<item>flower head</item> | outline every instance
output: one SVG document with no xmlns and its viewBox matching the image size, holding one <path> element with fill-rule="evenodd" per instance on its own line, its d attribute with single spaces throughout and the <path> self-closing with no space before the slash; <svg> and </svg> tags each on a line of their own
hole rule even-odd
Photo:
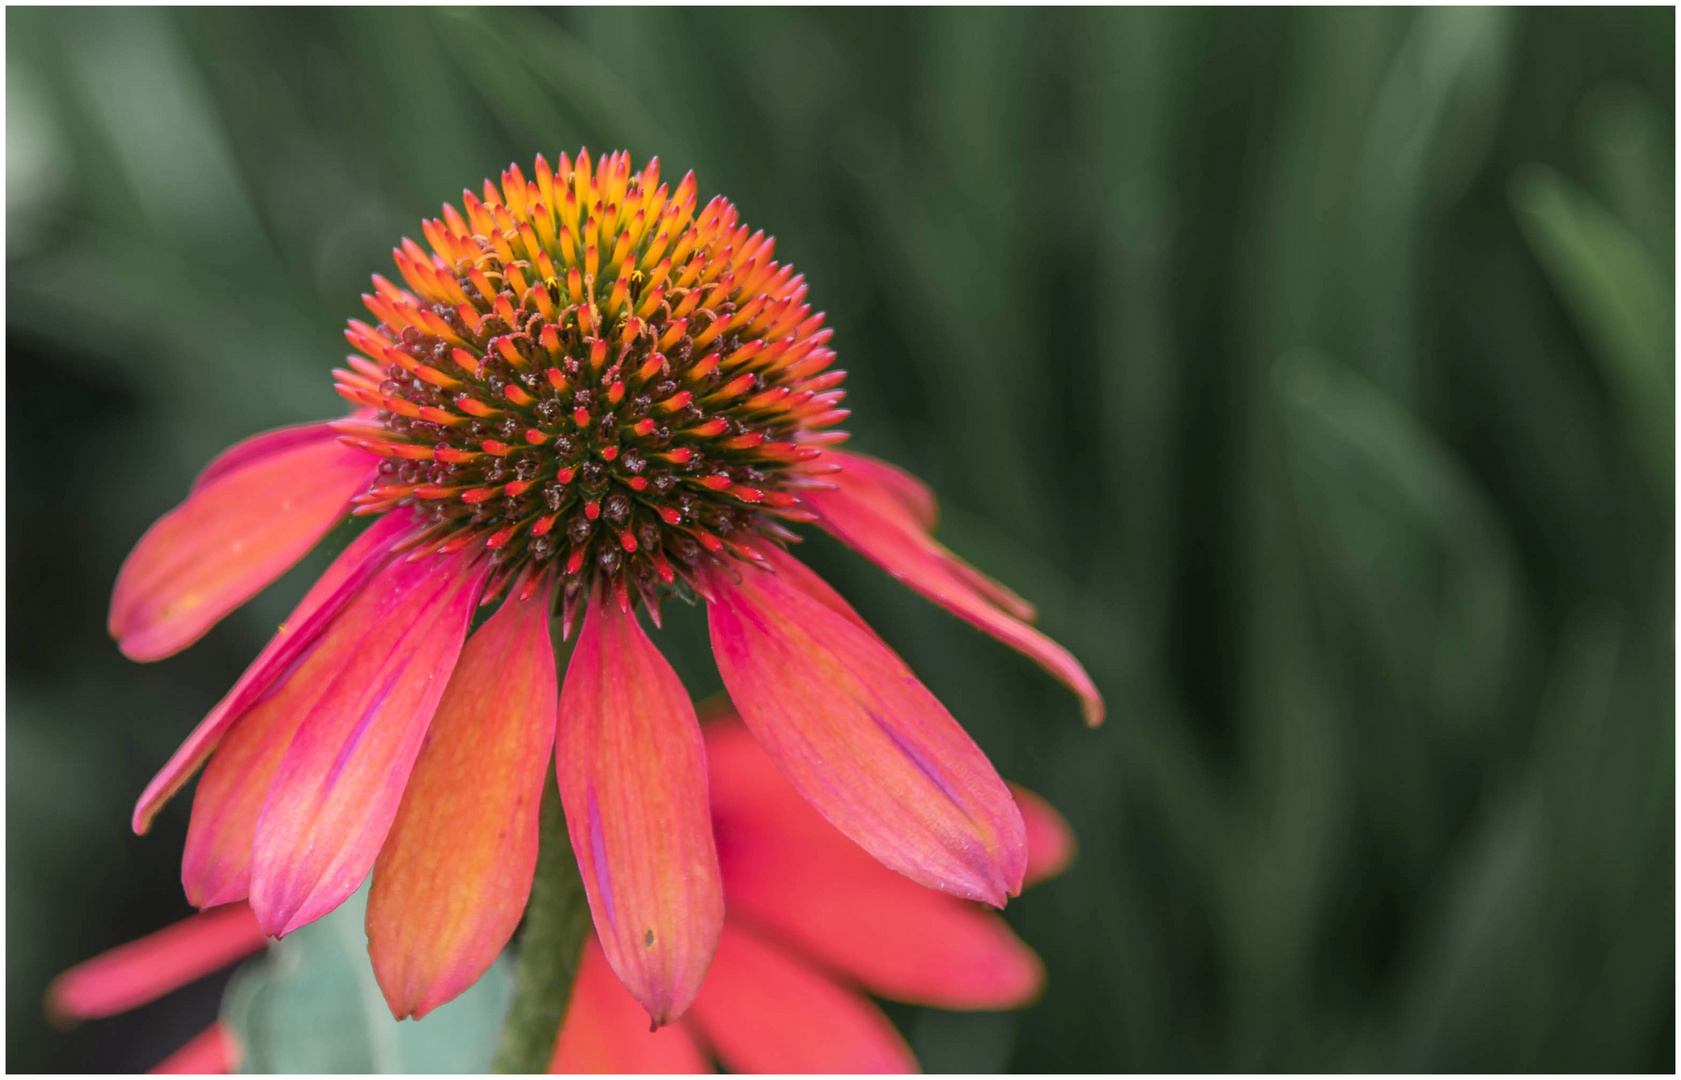
<svg viewBox="0 0 1681 1080">
<path fill-rule="evenodd" d="M 334 909 L 373 871 L 368 927 L 375 969 L 396 1015 L 420 1015 L 473 983 L 509 938 L 527 901 L 537 846 L 537 806 L 551 748 L 571 839 L 608 963 L 658 1024 L 679 1016 L 695 996 L 724 923 L 702 738 L 688 695 L 641 625 L 673 593 L 706 601 L 714 655 L 734 706 L 780 770 L 821 815 L 885 865 L 925 885 L 999 906 L 1021 886 L 1028 856 L 1022 816 L 989 762 L 946 710 L 836 592 L 786 552 L 794 524 L 813 521 L 944 607 L 1031 656 L 1080 694 L 1089 721 L 1101 718 L 1101 700 L 1077 661 L 1030 625 L 1032 607 L 933 541 L 934 497 L 918 481 L 882 462 L 838 450 L 842 374 L 801 279 L 718 197 L 699 207 L 692 174 L 672 189 L 619 153 L 593 163 L 583 151 L 527 178 L 516 166 L 422 227 L 431 251 L 407 240 L 393 255 L 407 289 L 377 277 L 337 387 L 358 409 L 347 419 L 264 434 L 230 449 L 203 472 L 186 501 L 149 531 L 121 570 L 109 624 L 128 656 L 154 660 L 183 648 L 281 572 L 349 513 L 376 518 L 318 581 L 268 646 L 143 793 L 134 818 L 138 831 L 203 762 L 182 871 L 189 900 L 206 907 L 247 897 L 265 931 L 281 935 Z M 563 682 L 555 676 L 550 615 L 574 644 Z M 497 600 L 501 607 L 469 637 L 476 608 Z"/>
<path fill-rule="evenodd" d="M 716 958 L 686 1019 L 652 1034 L 639 1007 L 614 978 L 596 941 L 588 941 L 550 1071 L 582 1073 L 705 1072 L 708 1051 L 733 1072 L 916 1072 L 916 1061 L 899 1033 L 865 994 L 947 1009 L 1009 1009 L 1028 1004 L 1043 987 L 1044 972 L 1038 957 L 997 916 L 969 903 L 918 886 L 886 870 L 808 807 L 738 721 L 727 718 L 705 725 L 713 807 L 728 914 Z M 1027 884 L 1061 873 L 1072 856 L 1073 837 L 1058 813 L 1034 794 L 1014 789 L 1030 833 Z"/>
<path fill-rule="evenodd" d="M 554 568 L 569 621 L 598 586 L 628 609 L 633 592 L 655 616 L 660 592 L 685 580 L 704 591 L 703 568 L 729 558 L 759 561 L 754 537 L 790 538 L 777 520 L 811 520 L 796 495 L 825 446 L 845 437 L 825 431 L 847 416 L 822 315 L 807 305 L 805 279 L 773 259 L 775 239 L 739 223 L 736 207 L 719 197 L 699 207 L 692 173 L 672 191 L 660 183 L 657 159 L 633 173 L 627 153 L 610 154 L 594 168 L 586 152 L 553 171 L 540 156 L 531 181 L 514 165 L 478 199 L 464 192 L 464 210 L 424 224 L 431 253 L 410 242 L 393 254 L 408 291 L 376 277 L 377 293 L 364 298 L 379 325 L 353 321 L 346 337 L 363 354 L 337 373 L 339 393 L 375 414 L 336 425 L 351 443 L 384 457 L 378 483 L 357 498 L 359 514 L 414 504 L 435 527 L 427 542 L 443 545 L 480 538 L 506 575 L 525 563 Z"/>
</svg>

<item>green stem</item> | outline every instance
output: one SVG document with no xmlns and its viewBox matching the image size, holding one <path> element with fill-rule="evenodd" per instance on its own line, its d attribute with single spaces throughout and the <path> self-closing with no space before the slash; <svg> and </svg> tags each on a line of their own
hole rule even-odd
<svg viewBox="0 0 1681 1080">
<path fill-rule="evenodd" d="M 517 954 L 518 967 L 513 994 L 491 1071 L 501 1073 L 544 1073 L 549 1063 L 575 978 L 581 953 L 591 922 L 585 891 L 569 841 L 559 796 L 553 782 L 546 783 L 541 812 L 539 855 Z"/>
</svg>

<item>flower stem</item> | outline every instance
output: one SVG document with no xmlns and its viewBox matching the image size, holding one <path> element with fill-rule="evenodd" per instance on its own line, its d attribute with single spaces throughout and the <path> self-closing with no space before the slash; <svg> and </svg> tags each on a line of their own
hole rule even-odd
<svg viewBox="0 0 1681 1080">
<path fill-rule="evenodd" d="M 585 891 L 569 841 L 559 795 L 552 781 L 546 783 L 541 812 L 539 855 L 517 954 L 518 965 L 513 994 L 491 1071 L 501 1073 L 543 1073 L 549 1063 L 575 978 L 583 945 L 591 923 Z"/>
</svg>

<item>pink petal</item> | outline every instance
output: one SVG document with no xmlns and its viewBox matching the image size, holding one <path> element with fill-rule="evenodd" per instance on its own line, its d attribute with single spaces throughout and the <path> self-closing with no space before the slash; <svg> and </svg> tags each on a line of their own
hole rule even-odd
<svg viewBox="0 0 1681 1080">
<path fill-rule="evenodd" d="M 866 483 L 886 498 L 890 499 L 921 528 L 932 531 L 938 520 L 937 498 L 929 487 L 911 474 L 886 461 L 859 453 L 829 449 L 822 454 L 822 461 L 839 466 L 857 481 Z M 838 478 L 833 474 L 825 474 L 824 478 L 832 482 Z"/>
<path fill-rule="evenodd" d="M 712 970 L 693 1008 L 693 1015 L 724 1066 L 736 1073 L 906 1073 L 920 1071 L 907 1044 L 879 1008 L 865 998 L 843 988 L 771 944 L 731 923 L 725 926 Z"/>
<path fill-rule="evenodd" d="M 556 740 L 557 779 L 572 842 L 604 952 L 614 971 L 660 1027 L 681 1015 L 695 995 L 710 963 L 723 917 L 723 902 L 709 813 L 703 742 L 689 695 L 632 614 L 623 611 L 602 591 L 591 601 L 564 681 Z"/>
<path fill-rule="evenodd" d="M 238 1067 L 240 1054 L 238 1044 L 232 1033 L 225 1025 L 217 1021 L 148 1072 L 155 1074 L 224 1074 L 233 1072 Z"/>
<path fill-rule="evenodd" d="M 350 511 L 349 500 L 371 480 L 378 458 L 342 444 L 326 425 L 312 425 L 307 437 L 296 432 L 271 433 L 235 447 L 212 465 L 184 502 L 153 525 L 124 562 L 113 593 L 107 628 L 127 657 L 141 661 L 159 660 L 191 645 L 223 617 L 287 570 Z"/>
<path fill-rule="evenodd" d="M 190 492 L 195 492 L 223 477 L 260 462 L 264 459 L 305 446 L 334 440 L 338 437 L 329 422 L 310 422 L 275 429 L 249 437 L 229 447 L 210 462 L 193 481 Z"/>
<path fill-rule="evenodd" d="M 1046 800 L 1022 786 L 1010 781 L 1009 786 L 1022 814 L 1028 837 L 1028 861 L 1024 884 L 1031 885 L 1061 874 L 1072 863 L 1076 850 L 1075 837 L 1065 818 Z"/>
<path fill-rule="evenodd" d="M 538 811 L 554 738 L 558 686 L 549 631 L 550 589 L 546 583 L 521 600 L 516 583 L 513 596 L 467 642 L 434 715 L 393 824 L 376 863 L 365 923 L 374 970 L 395 1018 L 420 1017 L 473 985 L 498 957 L 525 911 L 538 851 Z"/>
<path fill-rule="evenodd" d="M 833 971 L 849 975 L 872 993 L 892 999 L 954 1009 L 1001 1009 L 1017 1007 L 1034 998 L 1043 985 L 1043 965 L 998 916 L 971 903 L 922 887 L 882 866 L 805 804 L 739 722 L 724 721 L 705 727 L 714 816 L 728 910 Z"/>
<path fill-rule="evenodd" d="M 354 623 L 367 620 L 341 619 L 301 653 L 299 665 L 263 699 L 239 717 L 217 747 L 196 788 L 182 863 L 182 882 L 188 901 L 200 908 L 246 899 L 249 892 L 254 838 L 260 814 L 276 772 L 301 723 L 325 691 L 341 658 L 330 642 L 346 637 Z"/>
<path fill-rule="evenodd" d="M 881 512 L 894 516 L 906 517 L 920 531 L 931 534 L 937 522 L 936 504 L 932 491 L 913 476 L 882 460 L 852 452 L 829 450 L 823 456 L 823 460 L 842 467 L 840 474 L 825 474 L 828 481 L 859 498 L 874 503 Z M 947 550 L 950 569 L 984 597 L 1020 620 L 1031 622 L 1038 616 L 1035 606 L 1006 586 L 976 569 Z"/>
<path fill-rule="evenodd" d="M 369 872 L 394 818 L 411 769 L 458 656 L 491 564 L 471 547 L 455 554 L 393 559 L 363 589 L 341 617 L 362 633 L 326 634 L 316 652 L 329 660 L 326 688 L 302 721 L 282 760 L 258 820 L 254 840 L 251 903 L 266 931 L 278 937 L 331 911 L 355 890 Z"/>
<path fill-rule="evenodd" d="M 242 903 L 196 914 L 149 935 L 107 951 L 60 974 L 49 987 L 46 995 L 48 1012 L 64 1019 L 83 1020 L 108 1017 L 145 1004 L 266 947 L 267 942 L 249 908 Z"/>
<path fill-rule="evenodd" d="M 1006 588 L 977 571 L 932 538 L 917 517 L 908 510 L 897 491 L 880 483 L 881 464 L 851 455 L 839 455 L 845 468 L 824 478 L 839 486 L 833 490 L 808 489 L 800 494 L 825 529 L 919 593 L 1034 660 L 1079 696 L 1087 723 L 1095 726 L 1103 720 L 1104 702 L 1082 666 L 1067 650 L 1022 620 L 1032 617 L 1032 608 Z"/>
<path fill-rule="evenodd" d="M 610 967 L 597 939 L 592 935 L 587 939 L 565 1018 L 547 1072 L 552 1073 L 593 1074 L 689 1074 L 711 1072 L 707 1062 L 683 1023 L 671 1025 L 649 1032 L 646 1012 L 620 983 Z"/>
<path fill-rule="evenodd" d="M 999 906 L 1019 890 L 1025 865 L 1025 831 L 1015 803 L 982 752 L 900 659 L 861 624 L 799 585 L 804 569 L 791 556 L 767 546 L 765 554 L 776 574 L 741 564 L 739 584 L 720 572 L 711 581 L 717 599 L 708 606 L 713 652 L 724 682 L 742 718 L 782 772 L 826 819 L 889 867 L 927 886 Z"/>
<path fill-rule="evenodd" d="M 135 832 L 144 835 L 157 811 L 177 792 L 211 753 L 230 727 L 282 679 L 338 612 L 384 564 L 393 546 L 415 526 L 408 510 L 398 510 L 381 517 L 353 541 L 310 590 L 278 632 L 226 696 L 198 726 L 146 788 L 136 805 L 132 824 Z"/>
</svg>

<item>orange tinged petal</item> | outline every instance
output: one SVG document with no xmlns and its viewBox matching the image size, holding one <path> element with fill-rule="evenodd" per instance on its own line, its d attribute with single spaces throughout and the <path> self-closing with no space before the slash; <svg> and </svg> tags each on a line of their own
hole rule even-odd
<svg viewBox="0 0 1681 1080">
<path fill-rule="evenodd" d="M 395 1017 L 421 1016 L 466 990 L 488 969 L 511 937 L 529 897 L 538 850 L 538 811 L 554 738 L 557 685 L 548 614 L 551 589 L 545 584 L 521 600 L 516 592 L 466 643 L 431 723 L 390 832 L 376 862 L 366 921 L 373 969 Z"/>
<path fill-rule="evenodd" d="M 622 982 L 660 1027 L 681 1015 L 692 1000 L 710 963 L 723 917 L 723 900 L 709 813 L 704 747 L 692 704 L 680 681 L 631 613 L 624 611 L 602 590 L 591 601 L 564 681 L 556 740 L 557 778 L 571 839 L 605 955 Z"/>
<path fill-rule="evenodd" d="M 842 987 L 766 941 L 732 924 L 725 928 L 712 971 L 694 1005 L 693 1016 L 725 1067 L 736 1073 L 906 1073 L 919 1071 L 916 1061 L 902 1037 L 879 1008 L 864 997 Z"/>
<path fill-rule="evenodd" d="M 784 775 L 825 818 L 888 867 L 932 888 L 999 906 L 1020 889 L 1026 858 L 1024 827 L 1016 805 L 984 754 L 896 655 L 856 619 L 836 610 L 837 595 L 816 596 L 799 585 L 799 576 L 810 574 L 791 557 L 767 545 L 763 552 L 778 573 L 741 566 L 739 584 L 720 573 L 711 580 L 716 597 L 708 610 L 714 656 L 731 697 L 744 721 Z"/>
<path fill-rule="evenodd" d="M 195 790 L 192 815 L 183 854 L 182 881 L 188 902 L 202 908 L 244 899 L 249 892 L 254 837 L 260 813 L 279 765 L 301 722 L 326 689 L 339 658 L 329 641 L 349 628 L 341 625 L 331 630 L 303 653 L 302 663 L 266 697 L 238 719 L 216 749 Z"/>
<path fill-rule="evenodd" d="M 649 1032 L 646 1012 L 617 979 L 593 934 L 586 942 L 568 1008 L 547 1072 L 573 1074 L 692 1074 L 712 1071 L 684 1024 L 674 1024 Z"/>
<path fill-rule="evenodd" d="M 239 445 L 212 464 L 185 501 L 151 527 L 124 562 L 113 593 L 107 628 L 127 657 L 141 661 L 158 660 L 188 647 L 226 615 L 286 571 L 350 511 L 350 499 L 369 482 L 379 461 L 375 455 L 343 445 L 327 425 L 315 425 L 306 436 L 295 431 L 271 433 Z"/>
<path fill-rule="evenodd" d="M 821 526 L 912 589 L 1032 659 L 1079 696 L 1086 721 L 1094 726 L 1104 719 L 1104 702 L 1083 667 L 1066 649 L 1022 620 L 1032 616 L 1031 606 L 966 563 L 930 536 L 922 518 L 907 505 L 902 490 L 881 484 L 882 464 L 848 455 L 834 455 L 845 459 L 843 471 L 825 477 L 838 489 L 803 491 L 801 500 L 820 516 Z"/>
<path fill-rule="evenodd" d="M 298 728 L 280 764 L 256 825 L 250 900 L 265 930 L 279 937 L 329 912 L 353 892 L 370 871 L 392 822 L 423 739 L 461 649 L 490 565 L 479 550 L 470 549 L 452 554 L 393 559 L 362 590 L 340 618 L 362 633 L 326 634 L 316 653 L 329 660 L 323 677 L 330 680 Z"/>
<path fill-rule="evenodd" d="M 131 824 L 136 833 L 144 834 L 158 810 L 179 790 L 221 741 L 226 733 L 283 679 L 342 608 L 384 564 L 392 548 L 415 524 L 406 510 L 386 514 L 369 527 L 334 561 L 227 695 L 196 728 L 145 789 L 136 806 Z"/>
<path fill-rule="evenodd" d="M 55 978 L 46 994 L 49 1014 L 68 1019 L 83 1020 L 107 1017 L 144 1005 L 265 947 L 267 943 L 250 909 L 241 903 L 198 914 L 76 965 Z"/>
<path fill-rule="evenodd" d="M 886 868 L 824 821 L 795 791 L 739 722 L 710 723 L 705 729 L 721 864 L 729 912 L 834 971 L 850 976 L 870 992 L 886 998 L 953 1009 L 1001 1009 L 1019 1006 L 1037 995 L 1045 979 L 1041 961 L 998 916 L 978 906 L 920 886 Z"/>
</svg>

